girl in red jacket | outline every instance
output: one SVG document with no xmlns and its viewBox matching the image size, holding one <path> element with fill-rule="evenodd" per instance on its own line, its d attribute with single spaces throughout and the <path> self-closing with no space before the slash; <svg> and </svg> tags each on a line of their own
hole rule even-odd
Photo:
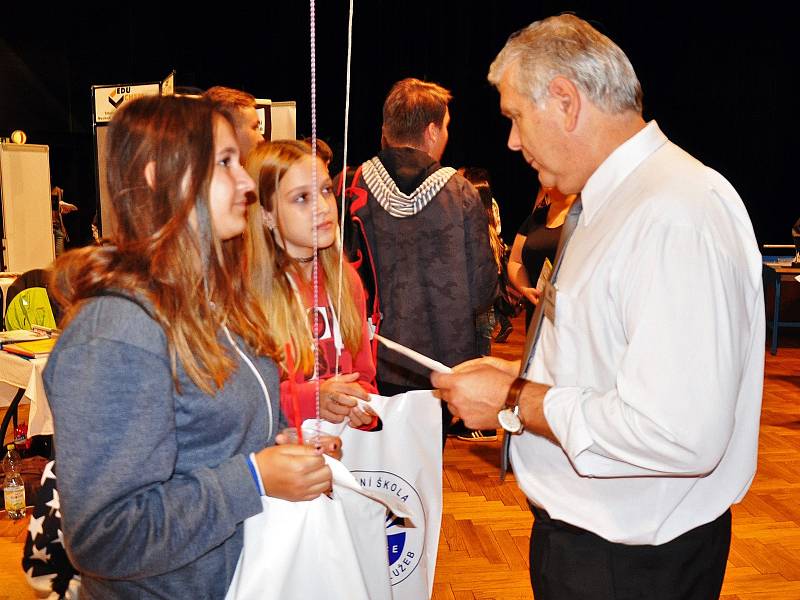
<svg viewBox="0 0 800 600">
<path fill-rule="evenodd" d="M 340 423 L 346 416 L 354 427 L 369 427 L 374 417 L 357 407 L 358 399 L 368 400 L 368 393 L 377 393 L 374 381 L 375 371 L 366 316 L 364 290 L 356 272 L 346 261 L 340 262 L 337 207 L 327 166 L 319 157 L 313 157 L 311 145 L 304 141 L 287 140 L 261 143 L 248 156 L 247 169 L 256 182 L 258 201 L 249 207 L 250 244 L 248 249 L 257 287 L 261 292 L 271 335 L 285 351 L 282 362 L 281 406 L 290 422 L 295 422 L 295 405 L 299 408 L 300 420 L 315 418 L 317 413 L 317 378 L 319 382 L 319 414 L 322 419 Z M 313 327 L 319 335 L 318 367 L 315 375 Z M 315 233 L 318 252 L 316 287 L 313 266 Z M 315 165 L 317 187 L 315 208 L 312 178 Z"/>
</svg>

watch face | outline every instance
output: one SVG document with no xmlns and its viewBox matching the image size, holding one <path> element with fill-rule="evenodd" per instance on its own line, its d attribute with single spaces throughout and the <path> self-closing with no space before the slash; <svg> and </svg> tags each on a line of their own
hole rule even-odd
<svg viewBox="0 0 800 600">
<path fill-rule="evenodd" d="M 510 433 L 515 434 L 521 433 L 523 427 L 520 419 L 513 409 L 505 408 L 498 413 L 498 419 L 501 426 L 504 430 Z"/>
</svg>

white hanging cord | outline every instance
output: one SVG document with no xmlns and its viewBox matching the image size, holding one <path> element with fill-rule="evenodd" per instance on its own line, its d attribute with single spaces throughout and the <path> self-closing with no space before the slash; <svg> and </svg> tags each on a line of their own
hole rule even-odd
<svg viewBox="0 0 800 600">
<path fill-rule="evenodd" d="M 339 223 L 340 227 L 339 244 L 339 270 L 337 300 L 337 307 L 342 307 L 344 230 L 346 212 L 345 201 L 345 192 L 347 181 L 347 166 L 349 123 L 349 116 L 351 72 L 352 41 L 354 0 L 350 0 L 349 5 L 348 36 L 347 47 L 345 103 L 343 145 L 343 165 L 341 173 L 342 193 L 340 203 L 340 216 Z M 339 375 L 339 366 L 340 352 L 337 350 L 335 362 L 335 375 Z"/>
<path fill-rule="evenodd" d="M 269 430 L 267 439 L 271 439 L 273 434 L 273 416 L 272 407 L 268 390 L 262 377 L 250 358 L 245 354 L 235 342 L 226 325 L 223 325 L 223 330 L 229 342 L 242 359 L 248 366 L 258 381 L 265 399 L 268 413 Z"/>
<path fill-rule="evenodd" d="M 315 398 L 317 426 L 315 430 L 320 430 L 320 392 L 319 369 L 319 318 L 318 311 L 319 301 L 318 226 L 318 220 L 317 216 L 319 193 L 318 186 L 317 153 L 316 89 L 316 29 L 315 0 L 309 0 L 310 42 L 310 102 L 311 124 L 312 174 L 311 186 L 312 194 L 312 230 L 313 252 L 312 278 L 313 290 L 313 325 L 314 359 Z"/>
</svg>

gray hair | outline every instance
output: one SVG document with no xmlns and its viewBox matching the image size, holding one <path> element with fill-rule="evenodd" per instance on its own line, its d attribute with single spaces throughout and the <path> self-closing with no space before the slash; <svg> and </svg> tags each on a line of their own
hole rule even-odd
<svg viewBox="0 0 800 600">
<path fill-rule="evenodd" d="M 554 77 L 561 75 L 571 81 L 600 109 L 611 114 L 618 114 L 630 110 L 642 113 L 642 89 L 629 59 L 616 44 L 585 21 L 571 14 L 564 14 L 535 22 L 511 36 L 490 67 L 488 81 L 497 86 L 508 68 L 517 63 L 510 82 L 518 93 L 529 95 L 535 104 L 541 104 L 547 94 L 547 87 Z"/>
</svg>

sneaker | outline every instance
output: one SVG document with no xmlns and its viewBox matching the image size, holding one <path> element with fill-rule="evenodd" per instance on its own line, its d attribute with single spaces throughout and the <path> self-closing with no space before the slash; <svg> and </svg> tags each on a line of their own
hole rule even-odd
<svg viewBox="0 0 800 600">
<path fill-rule="evenodd" d="M 447 432 L 447 436 L 450 437 L 467 436 L 472 430 L 466 427 L 461 419 L 459 419 L 450 425 Z"/>
<path fill-rule="evenodd" d="M 514 327 L 508 327 L 501 330 L 494 339 L 495 343 L 505 343 L 512 332 Z"/>
<path fill-rule="evenodd" d="M 457 439 L 470 442 L 491 442 L 497 440 L 497 434 L 496 430 L 490 430 L 470 430 L 466 435 L 456 435 Z"/>
</svg>

